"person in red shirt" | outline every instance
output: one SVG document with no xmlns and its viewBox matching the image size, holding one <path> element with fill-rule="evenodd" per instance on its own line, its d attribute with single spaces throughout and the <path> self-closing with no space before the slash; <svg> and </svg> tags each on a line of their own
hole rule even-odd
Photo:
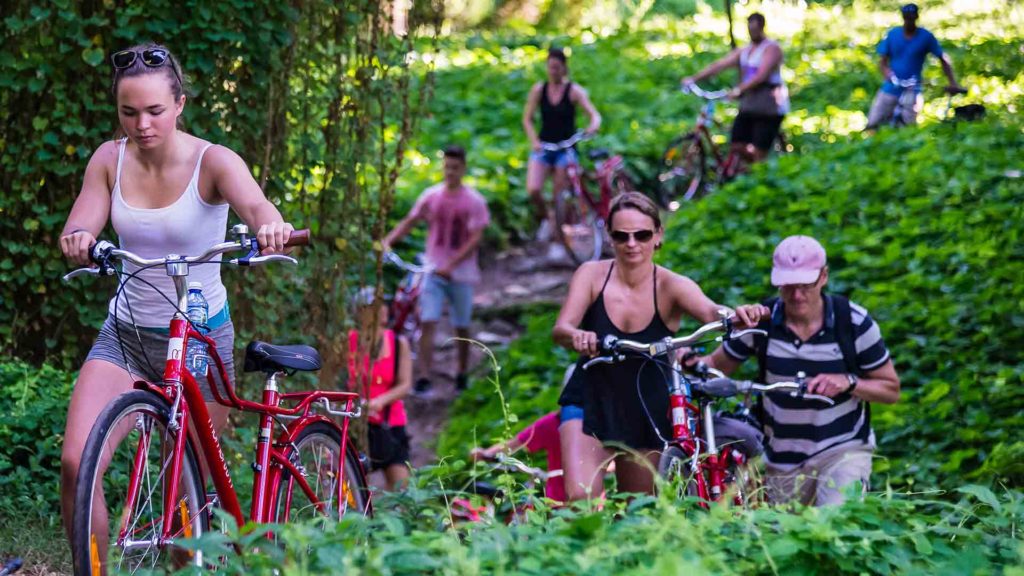
<svg viewBox="0 0 1024 576">
<path fill-rule="evenodd" d="M 349 331 L 348 375 L 350 388 L 359 392 L 368 399 L 369 425 L 368 434 L 371 471 L 382 470 L 385 476 L 387 489 L 402 489 L 408 481 L 409 439 L 405 429 L 407 417 L 402 399 L 407 395 L 412 387 L 412 365 L 409 343 L 404 336 L 398 336 L 387 327 L 388 314 L 386 306 L 375 303 L 373 287 L 361 290 L 357 299 L 357 319 L 359 330 Z"/>
<path fill-rule="evenodd" d="M 510 453 L 524 447 L 529 453 L 546 452 L 548 472 L 561 471 L 562 463 L 560 439 L 558 428 L 560 423 L 559 411 L 553 411 L 541 417 L 528 426 L 507 442 L 498 443 L 488 448 L 474 448 L 471 452 L 471 457 L 475 460 L 494 460 L 500 452 Z M 547 479 L 545 486 L 545 496 L 556 502 L 561 503 L 566 502 L 566 495 L 562 475 Z"/>
</svg>

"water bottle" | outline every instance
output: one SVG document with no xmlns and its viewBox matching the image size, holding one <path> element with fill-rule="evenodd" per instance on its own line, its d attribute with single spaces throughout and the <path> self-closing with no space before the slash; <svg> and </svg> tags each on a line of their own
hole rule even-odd
<svg viewBox="0 0 1024 576">
<path fill-rule="evenodd" d="M 208 332 L 206 325 L 208 318 L 208 304 L 202 293 L 202 282 L 190 282 L 188 286 L 187 305 L 187 314 L 190 320 L 197 330 L 203 334 Z M 209 358 L 207 352 L 207 344 L 194 338 L 189 340 L 186 352 L 186 366 L 197 380 L 202 381 L 206 376 L 209 363 Z"/>
</svg>

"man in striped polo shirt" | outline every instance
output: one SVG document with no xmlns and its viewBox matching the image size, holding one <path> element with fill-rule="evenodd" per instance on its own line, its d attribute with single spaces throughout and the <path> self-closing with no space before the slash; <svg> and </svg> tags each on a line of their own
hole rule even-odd
<svg viewBox="0 0 1024 576">
<path fill-rule="evenodd" d="M 779 288 L 779 298 L 765 302 L 771 307 L 772 316 L 759 327 L 768 330 L 768 338 L 751 335 L 727 342 L 704 361 L 729 374 L 752 355 L 758 359 L 763 380 L 767 383 L 795 380 L 799 371 L 807 374 L 807 393 L 833 397 L 835 406 L 816 400 L 795 398 L 786 393 L 765 394 L 761 401 L 765 440 L 766 487 L 769 499 L 776 502 L 798 501 L 819 506 L 843 502 L 842 487 L 859 480 L 866 490 L 876 440 L 870 424 L 870 402 L 893 403 L 899 399 L 900 381 L 878 327 L 865 309 L 841 297 L 822 293 L 829 277 L 825 250 L 815 239 L 805 236 L 791 236 L 782 241 L 774 251 L 771 283 Z"/>
</svg>

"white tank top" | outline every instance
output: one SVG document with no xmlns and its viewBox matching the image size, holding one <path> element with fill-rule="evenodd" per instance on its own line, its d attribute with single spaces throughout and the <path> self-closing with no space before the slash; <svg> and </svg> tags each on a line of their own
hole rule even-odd
<svg viewBox="0 0 1024 576">
<path fill-rule="evenodd" d="M 120 178 L 127 138 L 120 140 L 115 181 L 111 196 L 111 223 L 119 238 L 120 247 L 144 258 L 157 258 L 172 254 L 195 256 L 214 245 L 225 241 L 229 204 L 209 204 L 201 198 L 198 187 L 199 172 L 203 156 L 211 144 L 206 144 L 200 152 L 192 177 L 183 193 L 170 206 L 154 209 L 135 208 L 126 203 L 121 192 Z M 176 294 L 173 281 L 162 266 L 141 271 L 136 279 L 127 282 L 120 297 L 111 299 L 108 312 L 113 316 L 116 306 L 118 322 L 130 322 L 129 303 L 136 324 L 141 327 L 167 329 L 176 307 Z M 190 266 L 188 281 L 202 281 L 204 295 L 209 305 L 209 314 L 211 318 L 222 310 L 226 303 L 226 290 L 221 280 L 221 265 L 212 263 Z M 123 273 L 127 275 L 135 272 L 139 267 L 126 261 L 123 266 Z M 138 279 L 145 280 L 157 288 L 152 287 Z M 159 294 L 157 290 L 169 298 L 170 302 Z"/>
</svg>

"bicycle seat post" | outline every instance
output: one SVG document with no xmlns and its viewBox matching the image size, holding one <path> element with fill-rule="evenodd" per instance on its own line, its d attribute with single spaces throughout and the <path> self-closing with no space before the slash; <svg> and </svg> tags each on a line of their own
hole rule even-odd
<svg viewBox="0 0 1024 576">
<path fill-rule="evenodd" d="M 269 474 L 267 474 L 267 467 L 270 461 L 270 452 L 272 435 L 273 417 L 269 412 L 262 412 L 260 416 L 255 459 L 252 466 L 254 471 L 253 494 L 251 512 L 251 520 L 259 522 L 263 520 Z M 277 377 L 285 372 L 268 370 L 261 402 L 268 406 L 277 406 L 280 399 Z"/>
</svg>

